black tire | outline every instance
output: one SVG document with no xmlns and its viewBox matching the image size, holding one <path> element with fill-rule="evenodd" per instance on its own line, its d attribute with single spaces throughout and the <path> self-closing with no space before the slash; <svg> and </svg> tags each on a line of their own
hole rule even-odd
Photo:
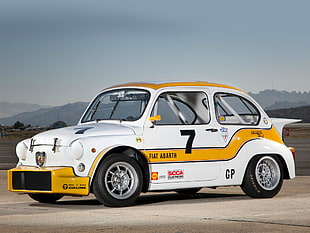
<svg viewBox="0 0 310 233">
<path fill-rule="evenodd" d="M 282 186 L 283 180 L 283 168 L 281 163 L 277 157 L 268 155 L 264 155 L 262 156 L 258 156 L 253 158 L 248 165 L 241 187 L 245 194 L 251 197 L 256 198 L 270 198 L 275 196 L 280 190 Z"/>
<path fill-rule="evenodd" d="M 63 197 L 65 195 L 57 194 L 47 194 L 41 193 L 43 194 L 39 193 L 41 194 L 30 193 L 32 194 L 28 194 L 32 199 L 37 201 L 41 203 L 54 203 Z"/>
<path fill-rule="evenodd" d="M 175 192 L 179 193 L 177 194 L 186 195 L 193 195 L 200 191 L 202 189 L 200 188 L 189 188 L 187 189 L 183 189 L 175 190 Z"/>
<path fill-rule="evenodd" d="M 141 169 L 138 163 L 133 158 L 120 154 L 112 154 L 102 162 L 97 170 L 93 183 L 93 192 L 98 200 L 100 202 L 106 206 L 113 207 L 119 207 L 128 206 L 132 204 L 138 197 L 142 189 L 143 184 L 142 173 Z"/>
</svg>

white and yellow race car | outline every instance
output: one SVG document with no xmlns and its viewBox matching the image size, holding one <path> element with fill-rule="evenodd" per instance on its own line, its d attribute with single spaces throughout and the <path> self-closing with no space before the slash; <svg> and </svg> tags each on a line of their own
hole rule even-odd
<svg viewBox="0 0 310 233">
<path fill-rule="evenodd" d="M 15 192 L 28 193 L 31 198 L 40 202 L 55 202 L 65 195 L 88 195 L 93 192 L 97 199 L 106 206 L 129 206 L 136 200 L 141 192 L 171 190 L 183 194 L 194 194 L 203 187 L 240 186 L 247 195 L 258 198 L 267 198 L 275 196 L 281 188 L 284 179 L 291 179 L 295 177 L 294 149 L 286 147 L 281 137 L 283 125 L 295 121 L 284 119 L 270 119 L 259 105 L 246 93 L 236 88 L 224 85 L 205 82 L 189 82 L 129 83 L 108 88 L 99 93 L 90 104 L 76 126 L 47 131 L 20 142 L 15 149 L 19 160 L 17 167 L 8 171 L 8 190 Z"/>
</svg>

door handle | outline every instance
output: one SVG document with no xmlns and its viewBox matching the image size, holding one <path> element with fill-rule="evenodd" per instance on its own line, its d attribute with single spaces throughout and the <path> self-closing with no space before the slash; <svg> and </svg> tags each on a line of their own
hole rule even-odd
<svg viewBox="0 0 310 233">
<path fill-rule="evenodd" d="M 208 128 L 210 129 L 206 129 L 206 131 L 214 132 L 218 132 L 218 129 L 214 128 Z"/>
</svg>

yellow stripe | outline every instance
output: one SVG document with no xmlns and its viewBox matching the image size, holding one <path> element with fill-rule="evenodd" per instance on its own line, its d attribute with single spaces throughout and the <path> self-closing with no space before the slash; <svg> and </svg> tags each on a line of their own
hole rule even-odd
<svg viewBox="0 0 310 233">
<path fill-rule="evenodd" d="M 147 150 L 143 152 L 145 156 L 150 163 L 167 162 L 176 162 L 201 161 L 224 160 L 228 160 L 233 158 L 241 147 L 245 143 L 250 140 L 260 138 L 265 138 L 283 144 L 283 142 L 281 138 L 274 127 L 270 129 L 244 129 L 240 130 L 233 136 L 228 145 L 224 148 L 207 148 L 197 149 L 193 148 L 191 154 L 185 154 L 185 149 L 157 150 Z"/>
<path fill-rule="evenodd" d="M 88 177 L 92 177 L 94 171 L 97 166 L 97 165 L 101 160 L 101 159 L 107 152 L 108 151 L 114 148 L 116 146 L 112 146 L 112 147 L 107 148 L 102 151 L 99 153 L 94 161 L 88 174 Z"/>
</svg>

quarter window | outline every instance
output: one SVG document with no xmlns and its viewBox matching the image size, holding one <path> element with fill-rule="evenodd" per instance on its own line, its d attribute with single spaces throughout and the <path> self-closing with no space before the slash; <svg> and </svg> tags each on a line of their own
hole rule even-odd
<svg viewBox="0 0 310 233">
<path fill-rule="evenodd" d="M 151 115 L 153 116 L 160 115 L 161 119 L 154 124 L 161 125 L 166 125 L 171 124 L 171 125 L 194 124 L 205 124 L 209 122 L 210 118 L 207 97 L 203 92 L 170 92 L 161 94 L 155 104 Z"/>
<path fill-rule="evenodd" d="M 217 119 L 221 124 L 233 124 L 250 125 L 254 125 L 258 124 L 260 117 L 259 111 L 250 101 L 240 96 L 224 93 L 217 93 L 215 96 L 215 107 L 216 111 Z"/>
</svg>

